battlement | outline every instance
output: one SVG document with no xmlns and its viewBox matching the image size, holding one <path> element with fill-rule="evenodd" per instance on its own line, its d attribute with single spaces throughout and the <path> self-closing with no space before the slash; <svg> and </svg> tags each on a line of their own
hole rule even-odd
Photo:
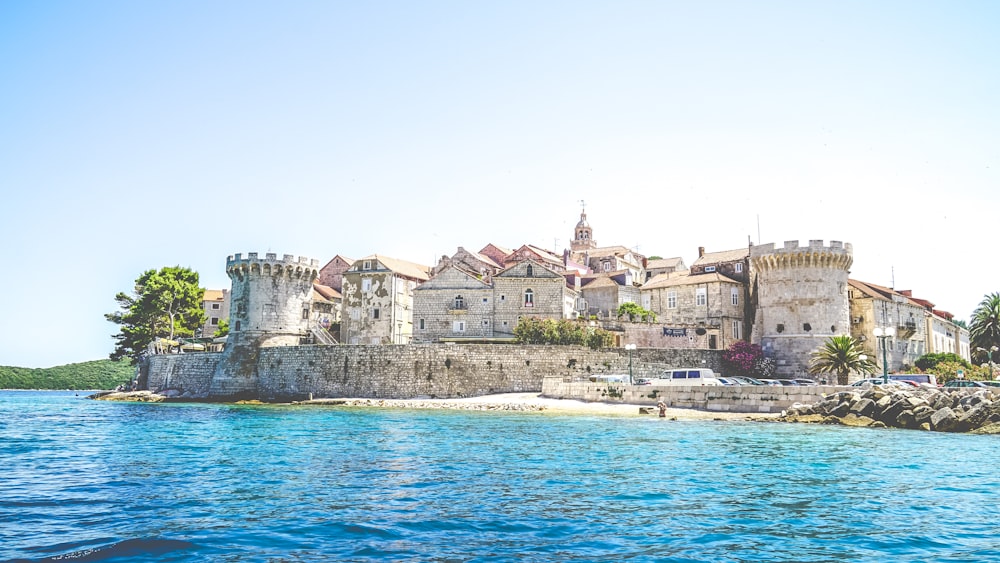
<svg viewBox="0 0 1000 563">
<path fill-rule="evenodd" d="M 319 260 L 302 256 L 298 257 L 287 253 L 279 260 L 276 253 L 266 253 L 262 260 L 257 252 L 251 252 L 244 257 L 241 252 L 227 257 L 226 268 L 227 273 L 231 275 L 261 274 L 265 275 L 294 274 L 298 276 L 309 276 L 310 281 L 318 276 Z"/>
<path fill-rule="evenodd" d="M 852 244 L 831 240 L 827 247 L 822 240 L 810 240 L 808 246 L 800 246 L 799 241 L 785 241 L 783 247 L 777 249 L 773 243 L 753 246 L 750 249 L 750 257 L 754 266 L 758 271 L 783 267 L 830 267 L 847 270 L 853 262 L 853 249 Z"/>
</svg>

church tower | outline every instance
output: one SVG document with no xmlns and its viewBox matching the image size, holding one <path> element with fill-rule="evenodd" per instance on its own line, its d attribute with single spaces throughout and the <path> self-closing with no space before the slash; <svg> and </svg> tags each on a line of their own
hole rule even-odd
<svg viewBox="0 0 1000 563">
<path fill-rule="evenodd" d="M 598 247 L 592 236 L 592 230 L 587 220 L 584 206 L 581 211 L 579 222 L 576 224 L 574 237 L 571 243 L 571 250 L 575 252 L 582 251 Z M 580 204 L 584 205 L 583 200 Z"/>
</svg>

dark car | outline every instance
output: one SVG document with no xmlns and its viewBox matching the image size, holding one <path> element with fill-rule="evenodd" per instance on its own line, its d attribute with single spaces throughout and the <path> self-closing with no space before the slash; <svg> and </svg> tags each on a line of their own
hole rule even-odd
<svg viewBox="0 0 1000 563">
<path fill-rule="evenodd" d="M 977 381 L 967 380 L 952 380 L 945 383 L 943 387 L 948 388 L 986 388 L 987 386 L 982 383 Z"/>
</svg>

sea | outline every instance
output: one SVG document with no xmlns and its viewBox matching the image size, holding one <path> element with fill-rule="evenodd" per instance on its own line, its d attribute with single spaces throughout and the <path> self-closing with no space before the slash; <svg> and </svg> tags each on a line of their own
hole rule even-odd
<svg viewBox="0 0 1000 563">
<path fill-rule="evenodd" d="M 800 562 L 1000 562 L 1000 437 L 751 421 L 683 421 L 640 416 L 275 405 L 117 403 L 89 400 L 86 392 L 0 391 L 0 561 L 220 562 L 403 561 L 426 562 L 529 561 Z"/>
</svg>

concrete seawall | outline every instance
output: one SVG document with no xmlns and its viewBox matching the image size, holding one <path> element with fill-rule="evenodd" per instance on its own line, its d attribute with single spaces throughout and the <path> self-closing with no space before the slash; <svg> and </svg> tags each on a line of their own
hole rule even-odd
<svg viewBox="0 0 1000 563">
<path fill-rule="evenodd" d="M 654 406 L 661 398 L 670 407 L 734 413 L 779 413 L 797 404 L 810 404 L 822 401 L 823 395 L 843 391 L 844 387 L 830 386 L 642 386 L 610 383 L 598 383 L 554 377 L 548 377 L 543 380 L 542 395 L 552 398 Z"/>
</svg>

